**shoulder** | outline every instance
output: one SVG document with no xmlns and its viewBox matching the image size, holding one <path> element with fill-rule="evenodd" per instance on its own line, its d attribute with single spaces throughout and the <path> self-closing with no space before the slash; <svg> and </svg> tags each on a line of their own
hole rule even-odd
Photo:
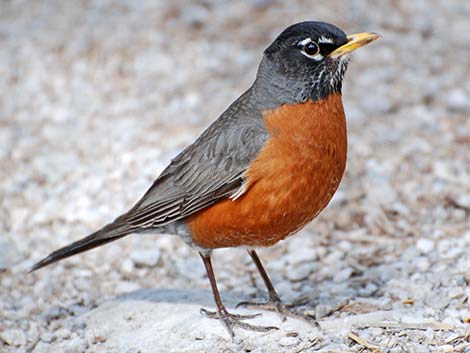
<svg viewBox="0 0 470 353">
<path fill-rule="evenodd" d="M 242 168 L 254 158 L 269 137 L 261 111 L 251 102 L 249 89 L 225 110 L 217 120 L 212 123 L 199 137 L 195 142 L 187 147 L 178 155 L 173 159 L 171 163 L 161 175 L 177 171 L 181 166 L 190 164 L 194 165 L 203 164 L 198 167 L 213 167 L 217 168 L 220 164 L 233 163 L 238 164 Z M 226 166 L 220 166 L 224 169 L 229 168 Z M 231 167 L 237 167 L 236 164 Z"/>
</svg>

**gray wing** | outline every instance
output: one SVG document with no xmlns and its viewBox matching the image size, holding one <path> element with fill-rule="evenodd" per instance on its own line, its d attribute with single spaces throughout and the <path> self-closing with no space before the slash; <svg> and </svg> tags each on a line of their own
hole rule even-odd
<svg viewBox="0 0 470 353">
<path fill-rule="evenodd" d="M 260 112 L 250 105 L 247 92 L 235 102 L 191 145 L 181 152 L 160 175 L 143 197 L 129 212 L 122 217 L 132 228 L 151 228 L 160 227 L 172 222 L 186 217 L 202 209 L 211 205 L 217 201 L 235 194 L 243 185 L 245 172 L 253 160 L 258 154 L 269 135 L 266 129 Z"/>
</svg>

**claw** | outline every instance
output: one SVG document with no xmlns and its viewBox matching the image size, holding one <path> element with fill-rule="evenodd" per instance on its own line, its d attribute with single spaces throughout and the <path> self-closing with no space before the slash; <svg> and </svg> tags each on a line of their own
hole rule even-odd
<svg viewBox="0 0 470 353">
<path fill-rule="evenodd" d="M 265 302 L 254 302 L 244 301 L 237 304 L 236 308 L 240 307 L 244 307 L 250 309 L 257 309 L 273 311 L 277 313 L 280 317 L 282 321 L 286 321 L 286 317 L 290 317 L 296 319 L 300 319 L 306 322 L 315 326 L 319 326 L 315 319 L 311 316 L 295 312 L 292 308 L 305 303 L 308 298 L 306 297 L 302 297 L 290 304 L 284 304 L 277 298 L 272 298 Z"/>
<path fill-rule="evenodd" d="M 252 319 L 263 315 L 259 313 L 255 314 L 247 315 L 232 314 L 226 311 L 216 312 L 218 311 L 211 311 L 201 308 L 200 310 L 201 314 L 211 319 L 219 319 L 224 325 L 233 339 L 235 336 L 233 329 L 233 327 L 237 327 L 242 329 L 259 332 L 268 332 L 272 330 L 277 330 L 280 328 L 273 326 L 265 326 L 253 325 L 240 321 L 246 319 Z"/>
<path fill-rule="evenodd" d="M 244 301 L 237 303 L 235 306 L 236 309 L 240 307 L 246 307 L 250 305 L 251 304 L 252 304 L 251 302 L 247 301 Z"/>
<path fill-rule="evenodd" d="M 280 306 L 285 306 L 280 303 L 275 305 L 275 302 L 273 302 L 269 301 L 264 303 L 251 302 L 247 301 L 244 301 L 239 303 L 235 306 L 236 308 L 243 307 L 249 309 L 259 309 L 264 310 L 275 311 L 284 323 L 285 319 L 286 321 L 286 316 L 280 308 Z"/>
<path fill-rule="evenodd" d="M 241 319 L 239 320 L 247 319 L 251 319 L 262 316 L 262 314 L 260 313 L 244 315 L 238 314 L 232 314 L 227 312 L 227 315 L 235 319 Z M 210 311 L 204 308 L 200 309 L 201 314 L 207 317 L 207 318 L 218 319 L 219 315 L 217 311 Z"/>
</svg>

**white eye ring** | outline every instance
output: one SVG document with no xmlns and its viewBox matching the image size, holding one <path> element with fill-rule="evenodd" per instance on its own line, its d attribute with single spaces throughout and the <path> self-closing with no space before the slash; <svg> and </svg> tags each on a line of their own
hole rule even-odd
<svg viewBox="0 0 470 353">
<path fill-rule="evenodd" d="M 314 60 L 319 61 L 323 59 L 323 57 L 320 53 L 320 49 L 318 44 L 311 40 L 311 38 L 307 38 L 298 43 L 298 47 L 301 48 L 301 53 L 305 56 L 309 58 Z"/>
</svg>

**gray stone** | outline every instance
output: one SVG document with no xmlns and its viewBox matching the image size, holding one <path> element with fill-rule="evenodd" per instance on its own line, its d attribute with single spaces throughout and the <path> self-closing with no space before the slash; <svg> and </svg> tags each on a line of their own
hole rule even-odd
<svg viewBox="0 0 470 353">
<path fill-rule="evenodd" d="M 426 238 L 421 238 L 417 241 L 416 245 L 417 249 L 422 253 L 424 254 L 428 254 L 429 253 L 435 249 L 435 243 L 433 240 Z"/>
<path fill-rule="evenodd" d="M 11 346 L 15 346 L 17 347 L 22 346 L 26 344 L 26 337 L 25 333 L 21 330 L 17 329 L 8 329 L 0 333 L 0 339 L 1 339 L 7 344 Z"/>
<path fill-rule="evenodd" d="M 470 112 L 470 97 L 469 93 L 462 89 L 456 88 L 448 92 L 446 96 L 446 103 L 449 109 L 453 111 L 466 112 Z"/>
<path fill-rule="evenodd" d="M 64 353 L 81 353 L 85 351 L 87 349 L 88 345 L 87 341 L 83 338 L 79 337 L 75 337 L 66 343 L 64 351 L 66 352 Z"/>
<path fill-rule="evenodd" d="M 157 249 L 153 249 L 151 250 L 147 250 L 133 251 L 131 254 L 131 258 L 136 266 L 139 267 L 155 267 L 158 263 L 160 259 L 161 255 L 159 250 Z"/>
</svg>

